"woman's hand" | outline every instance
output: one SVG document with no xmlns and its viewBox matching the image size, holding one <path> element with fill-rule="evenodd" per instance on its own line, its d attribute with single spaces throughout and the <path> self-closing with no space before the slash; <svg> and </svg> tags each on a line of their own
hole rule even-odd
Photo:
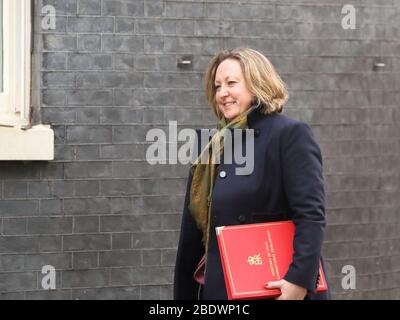
<svg viewBox="0 0 400 320">
<path fill-rule="evenodd" d="M 304 288 L 289 282 L 283 279 L 282 280 L 276 281 L 272 281 L 268 283 L 267 282 L 266 288 L 270 289 L 275 288 L 277 288 L 281 290 L 281 295 L 275 299 L 278 300 L 303 300 L 307 293 L 307 289 Z"/>
</svg>

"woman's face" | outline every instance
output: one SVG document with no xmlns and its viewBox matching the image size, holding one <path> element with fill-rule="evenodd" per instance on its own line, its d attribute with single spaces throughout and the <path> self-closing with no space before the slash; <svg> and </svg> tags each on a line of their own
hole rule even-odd
<svg viewBox="0 0 400 320">
<path fill-rule="evenodd" d="M 227 120 L 231 120 L 251 107 L 252 101 L 252 96 L 246 86 L 245 81 L 239 61 L 235 59 L 227 59 L 220 63 L 216 71 L 215 81 L 216 93 L 216 101 L 219 109 Z"/>
</svg>

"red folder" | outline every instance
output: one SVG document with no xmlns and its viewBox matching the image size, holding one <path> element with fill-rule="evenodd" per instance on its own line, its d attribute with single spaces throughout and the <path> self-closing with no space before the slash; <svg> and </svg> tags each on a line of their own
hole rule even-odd
<svg viewBox="0 0 400 320">
<path fill-rule="evenodd" d="M 279 280 L 284 277 L 292 260 L 293 251 L 294 225 L 292 221 L 281 221 L 279 222 L 261 223 L 232 226 L 217 227 L 216 231 L 221 258 L 227 292 L 229 300 L 244 299 L 257 299 L 278 297 L 281 293 L 279 289 L 265 289 L 266 282 Z M 321 263 L 320 264 L 318 280 L 316 287 L 316 292 L 322 292 L 327 290 L 327 285 Z"/>
</svg>

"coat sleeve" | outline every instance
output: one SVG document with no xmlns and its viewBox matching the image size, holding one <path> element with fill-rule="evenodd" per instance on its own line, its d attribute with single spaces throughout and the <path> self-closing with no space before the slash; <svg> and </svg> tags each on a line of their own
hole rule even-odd
<svg viewBox="0 0 400 320">
<path fill-rule="evenodd" d="M 178 245 L 174 277 L 174 287 L 173 294 L 175 300 L 198 300 L 198 294 L 199 284 L 194 280 L 193 275 L 197 265 L 204 253 L 204 247 L 202 243 L 202 232 L 198 229 L 195 221 L 188 209 L 190 192 L 190 188 L 192 180 L 192 176 L 189 172 L 189 176 L 187 185 L 182 218 L 180 236 Z"/>
<path fill-rule="evenodd" d="M 174 300 L 184 300 L 188 299 L 192 300 L 197 299 L 199 284 L 193 279 L 193 274 L 197 266 L 197 265 L 204 253 L 204 248 L 202 242 L 202 233 L 197 227 L 195 220 L 190 213 L 188 208 L 191 182 L 193 177 L 189 174 L 182 218 L 180 236 L 178 245 L 175 269 L 174 278 Z"/>
<path fill-rule="evenodd" d="M 316 284 L 318 273 L 321 250 L 326 222 L 325 217 L 325 202 L 321 152 L 310 128 L 307 124 L 301 122 L 297 122 L 283 129 L 281 137 L 281 156 L 283 183 L 285 193 L 295 226 L 294 246 L 293 260 L 284 278 L 285 280 L 305 288 L 309 291 L 314 292 Z"/>
</svg>

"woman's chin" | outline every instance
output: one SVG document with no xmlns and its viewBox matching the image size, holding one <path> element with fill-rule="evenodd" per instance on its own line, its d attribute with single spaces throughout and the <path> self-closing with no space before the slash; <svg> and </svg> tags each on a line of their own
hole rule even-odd
<svg viewBox="0 0 400 320">
<path fill-rule="evenodd" d="M 227 112 L 223 113 L 225 118 L 230 121 L 231 120 L 235 118 L 238 114 L 237 112 Z"/>
</svg>

